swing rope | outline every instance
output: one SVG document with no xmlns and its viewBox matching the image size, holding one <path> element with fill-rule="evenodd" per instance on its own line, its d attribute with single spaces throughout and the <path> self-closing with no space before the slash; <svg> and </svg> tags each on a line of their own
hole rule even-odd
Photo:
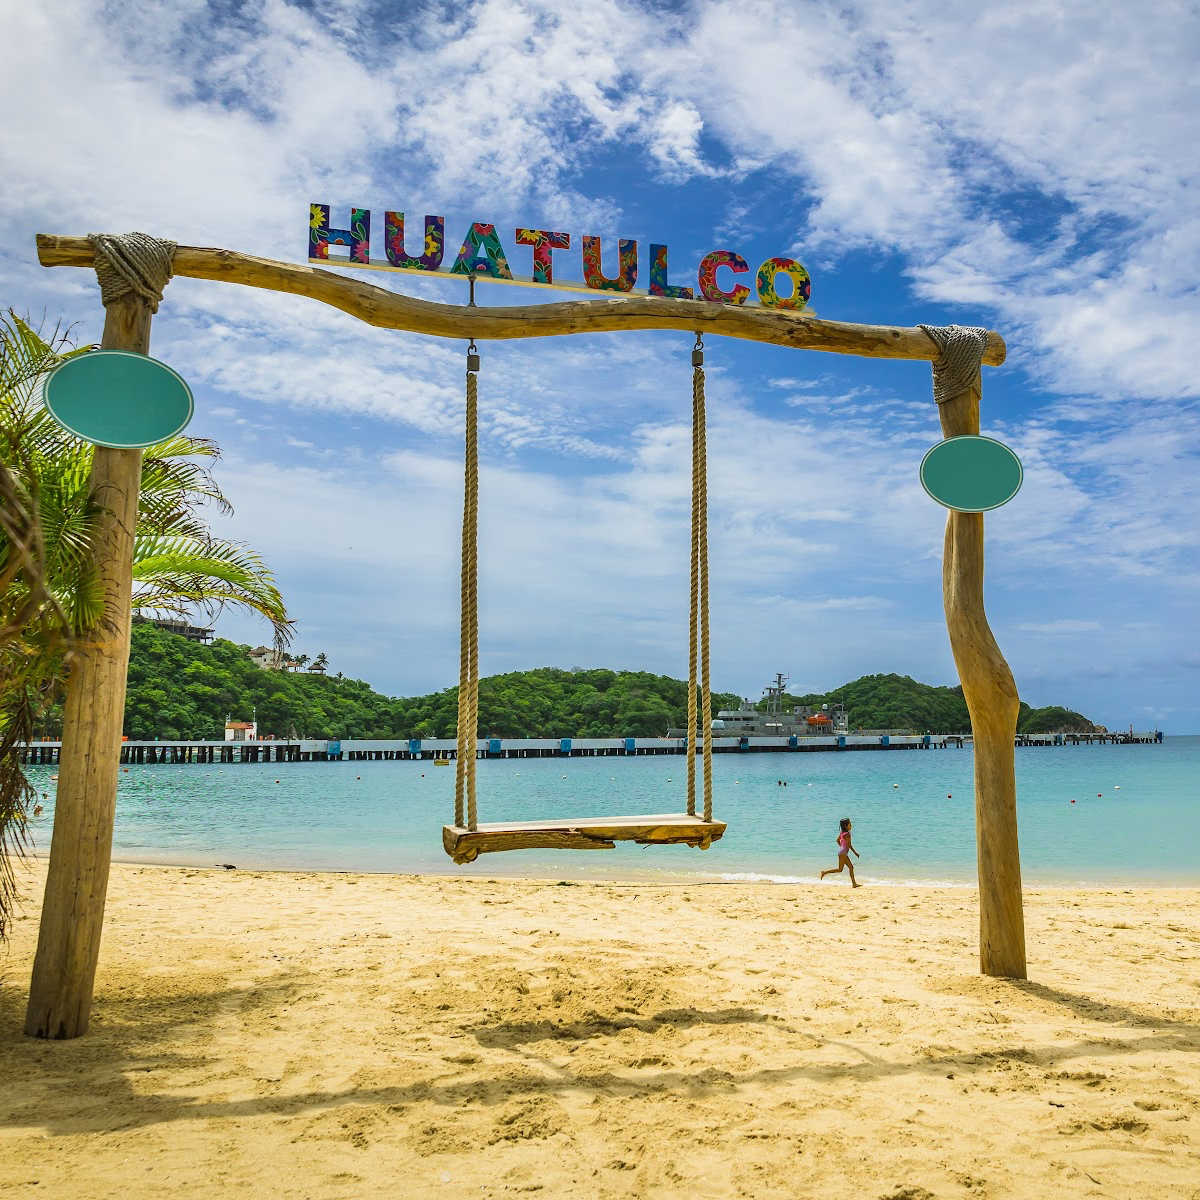
<svg viewBox="0 0 1200 1200">
<path fill-rule="evenodd" d="M 696 774 L 695 751 L 701 728 L 703 732 L 703 819 L 708 823 L 712 818 L 712 782 L 711 705 L 709 656 L 709 581 L 708 558 L 706 434 L 704 357 L 702 336 L 698 332 L 692 354 L 693 382 L 691 566 L 690 577 L 688 730 L 687 814 L 693 816 L 696 812 Z M 699 681 L 701 694 L 698 714 L 697 691 Z M 700 660 L 700 677 L 697 681 L 697 656 Z"/>
<path fill-rule="evenodd" d="M 465 791 L 467 827 L 471 832 L 477 829 L 476 767 L 479 665 L 477 572 L 478 488 L 477 375 L 481 363 L 473 339 L 467 351 L 464 486 L 461 568 L 460 670 L 458 697 L 455 811 L 455 826 L 463 827 Z"/>
</svg>

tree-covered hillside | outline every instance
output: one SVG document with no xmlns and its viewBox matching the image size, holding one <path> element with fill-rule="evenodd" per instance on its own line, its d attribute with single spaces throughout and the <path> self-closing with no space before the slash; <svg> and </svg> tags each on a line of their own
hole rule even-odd
<svg viewBox="0 0 1200 1200">
<path fill-rule="evenodd" d="M 226 718 L 248 720 L 256 714 L 260 736 L 361 738 L 454 737 L 457 717 L 457 686 L 414 698 L 391 698 L 379 694 L 363 681 L 315 673 L 264 670 L 248 659 L 247 648 L 221 639 L 205 647 L 146 623 L 134 623 L 124 732 L 131 738 L 222 738 Z M 686 724 L 687 682 L 645 672 L 540 668 L 481 679 L 479 734 L 506 737 L 657 736 Z M 844 702 L 852 728 L 909 729 L 918 732 L 966 732 L 970 727 L 961 689 L 922 684 L 905 676 L 872 674 L 823 695 L 785 697 L 784 705 Z M 1061 708 L 1032 709 L 1022 704 L 1019 727 L 1022 732 L 1092 728 L 1086 718 Z M 736 695 L 713 693 L 712 712 L 739 704 Z M 53 737 L 61 727 L 60 709 L 49 713 L 44 732 Z"/>
<path fill-rule="evenodd" d="M 130 738 L 222 738 L 226 717 L 247 720 L 256 712 L 260 735 L 324 737 L 454 737 L 457 718 L 457 687 L 410 699 L 381 696 L 362 681 L 313 673 L 264 670 L 246 658 L 247 648 L 219 639 L 207 647 L 144 623 L 133 627 L 125 731 Z M 686 722 L 687 682 L 643 672 L 600 670 L 574 671 L 542 668 L 484 678 L 480 682 L 479 733 L 505 737 L 607 736 L 655 736 Z M 713 708 L 736 702 L 736 696 L 713 694 Z"/>
</svg>

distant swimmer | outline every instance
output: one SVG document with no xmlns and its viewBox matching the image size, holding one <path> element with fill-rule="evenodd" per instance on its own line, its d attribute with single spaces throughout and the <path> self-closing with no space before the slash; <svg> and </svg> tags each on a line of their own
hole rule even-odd
<svg viewBox="0 0 1200 1200">
<path fill-rule="evenodd" d="M 839 873 L 844 869 L 848 869 L 852 885 L 855 888 L 863 886 L 857 883 L 853 865 L 850 859 L 850 854 L 860 857 L 858 851 L 853 847 L 851 836 L 852 823 L 850 818 L 842 818 L 840 822 L 840 831 L 837 837 L 838 853 L 838 865 L 834 868 L 825 869 L 821 871 L 819 878 L 823 880 L 826 875 L 832 873 Z"/>
</svg>

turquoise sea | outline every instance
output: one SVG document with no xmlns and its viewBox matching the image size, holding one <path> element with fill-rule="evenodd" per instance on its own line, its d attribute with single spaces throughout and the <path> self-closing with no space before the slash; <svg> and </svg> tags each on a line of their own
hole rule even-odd
<svg viewBox="0 0 1200 1200">
<path fill-rule="evenodd" d="M 120 776 L 114 850 L 116 860 L 268 868 L 606 879 L 813 880 L 820 868 L 835 865 L 838 819 L 852 817 L 860 880 L 879 883 L 970 884 L 976 878 L 971 751 L 967 750 L 727 754 L 714 756 L 715 813 L 729 823 L 728 833 L 706 853 L 681 846 L 649 848 L 627 845 L 599 852 L 520 852 L 485 856 L 465 867 L 455 867 L 441 849 L 440 827 L 453 816 L 454 769 L 418 762 L 132 766 Z M 1023 877 L 1028 884 L 1200 885 L 1200 737 L 1169 737 L 1160 745 L 1023 748 L 1016 752 Z M 480 821 L 683 811 L 686 761 L 678 756 L 479 761 L 478 779 Z M 31 825 L 35 852 L 49 851 L 56 767 L 31 767 L 45 810 Z"/>
</svg>

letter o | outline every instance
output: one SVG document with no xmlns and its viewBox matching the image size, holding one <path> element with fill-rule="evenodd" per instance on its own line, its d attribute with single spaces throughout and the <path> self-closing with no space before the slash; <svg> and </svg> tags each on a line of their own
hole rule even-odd
<svg viewBox="0 0 1200 1200">
<path fill-rule="evenodd" d="M 757 292 L 761 306 L 798 310 L 803 309 L 807 304 L 811 294 L 811 279 L 806 269 L 798 261 L 788 258 L 774 257 L 765 261 L 758 270 L 756 278 Z M 793 291 L 791 296 L 786 298 L 780 297 L 775 286 L 776 276 L 781 273 L 786 273 L 792 281 Z"/>
</svg>

